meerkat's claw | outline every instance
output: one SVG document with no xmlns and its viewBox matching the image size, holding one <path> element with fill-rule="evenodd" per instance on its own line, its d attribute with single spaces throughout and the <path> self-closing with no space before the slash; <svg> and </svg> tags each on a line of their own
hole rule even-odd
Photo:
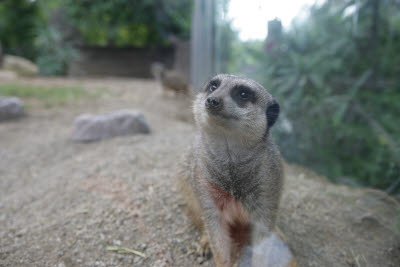
<svg viewBox="0 0 400 267">
<path fill-rule="evenodd" d="M 211 255 L 211 251 L 207 234 L 203 232 L 197 247 L 197 251 L 198 255 L 203 256 L 201 257 L 209 258 Z"/>
</svg>

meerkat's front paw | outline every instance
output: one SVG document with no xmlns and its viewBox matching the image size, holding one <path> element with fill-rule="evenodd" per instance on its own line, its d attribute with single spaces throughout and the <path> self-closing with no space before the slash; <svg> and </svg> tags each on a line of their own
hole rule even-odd
<svg viewBox="0 0 400 267">
<path fill-rule="evenodd" d="M 201 256 L 205 258 L 209 258 L 211 255 L 211 251 L 209 242 L 208 237 L 209 236 L 205 233 L 207 232 L 203 232 L 197 247 L 197 253 Z"/>
</svg>

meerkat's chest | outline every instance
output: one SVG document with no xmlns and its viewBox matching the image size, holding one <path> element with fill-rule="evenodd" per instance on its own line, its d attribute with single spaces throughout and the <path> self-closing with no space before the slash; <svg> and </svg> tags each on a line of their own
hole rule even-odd
<svg viewBox="0 0 400 267">
<path fill-rule="evenodd" d="M 223 228 L 228 237 L 232 240 L 232 243 L 239 247 L 241 247 L 249 243 L 250 239 L 250 217 L 248 212 L 240 201 L 233 196 L 233 195 L 226 191 L 213 184 L 208 182 L 206 186 L 207 187 L 207 191 L 216 209 L 218 215 L 218 219 L 222 228 Z"/>
<path fill-rule="evenodd" d="M 219 188 L 228 194 L 223 203 L 227 203 L 228 199 L 230 204 L 237 203 L 242 204 L 238 201 L 246 198 L 250 194 L 255 194 L 258 189 L 260 177 L 259 178 L 260 165 L 253 162 L 251 160 L 238 162 L 226 161 L 216 161 L 211 164 L 206 164 L 209 180 Z M 225 195 L 221 190 L 220 195 Z"/>
</svg>

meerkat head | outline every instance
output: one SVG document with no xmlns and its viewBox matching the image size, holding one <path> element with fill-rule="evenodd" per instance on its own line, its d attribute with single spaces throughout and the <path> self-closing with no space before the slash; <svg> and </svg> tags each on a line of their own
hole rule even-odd
<svg viewBox="0 0 400 267">
<path fill-rule="evenodd" d="M 211 134 L 216 134 L 233 135 L 248 140 L 258 140 L 268 135 L 269 129 L 273 126 L 277 119 L 279 114 L 279 105 L 263 86 L 251 79 L 225 74 L 219 74 L 211 79 L 198 94 L 194 103 L 194 111 L 196 123 L 201 130 Z"/>
<path fill-rule="evenodd" d="M 155 62 L 151 64 L 151 66 L 150 71 L 152 75 L 155 79 L 161 79 L 164 74 L 165 70 L 165 65 L 159 62 Z"/>
</svg>

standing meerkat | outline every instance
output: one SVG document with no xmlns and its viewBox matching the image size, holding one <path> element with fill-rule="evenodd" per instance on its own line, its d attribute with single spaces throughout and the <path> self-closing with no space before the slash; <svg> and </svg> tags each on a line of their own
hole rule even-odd
<svg viewBox="0 0 400 267">
<path fill-rule="evenodd" d="M 271 239 L 277 217 L 283 182 L 283 168 L 280 153 L 273 141 L 270 132 L 279 115 L 279 105 L 262 85 L 252 80 L 232 75 L 220 74 L 211 79 L 195 98 L 193 109 L 198 130 L 193 145 L 187 154 L 178 178 L 180 188 L 186 202 L 188 215 L 202 232 L 198 248 L 200 253 L 207 253 L 209 244 L 217 266 L 267 266 L 271 259 L 266 259 L 262 252 L 257 254 L 256 248 L 265 245 L 265 240 Z M 273 265 L 269 266 L 288 266 L 290 265 Z"/>
</svg>

